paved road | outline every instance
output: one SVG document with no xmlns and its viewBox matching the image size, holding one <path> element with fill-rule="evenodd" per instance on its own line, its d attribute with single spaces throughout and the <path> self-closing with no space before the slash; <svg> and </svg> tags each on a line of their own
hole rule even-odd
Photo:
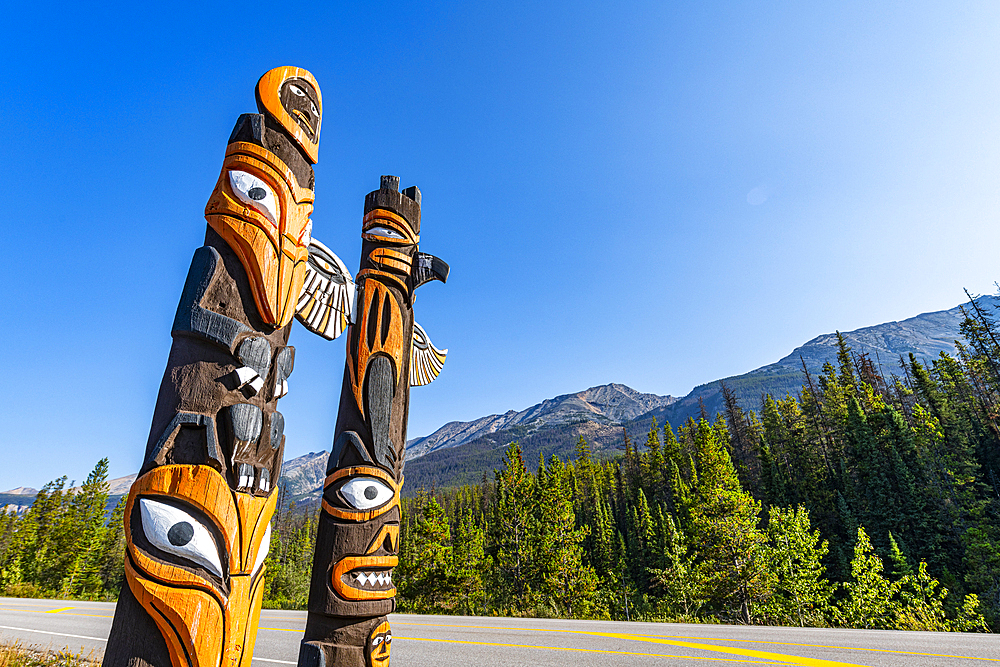
<svg viewBox="0 0 1000 667">
<path fill-rule="evenodd" d="M 698 625 L 434 616 L 392 615 L 393 640 L 392 667 L 527 667 L 640 667 L 656 665 L 709 667 L 727 665 L 800 665 L 811 667 L 854 665 L 897 667 L 946 666 L 1000 664 L 1000 638 L 992 635 Z M 115 605 L 108 603 L 0 598 L 0 641 L 19 639 L 26 643 L 101 654 L 110 628 Z M 274 667 L 295 662 L 306 613 L 302 612 L 263 610 L 254 661 L 257 667 Z"/>
</svg>

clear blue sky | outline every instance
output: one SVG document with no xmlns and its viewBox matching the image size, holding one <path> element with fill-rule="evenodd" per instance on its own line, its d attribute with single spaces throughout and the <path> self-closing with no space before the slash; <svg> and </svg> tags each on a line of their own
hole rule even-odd
<svg viewBox="0 0 1000 667">
<path fill-rule="evenodd" d="M 390 172 L 423 190 L 422 248 L 451 263 L 451 282 L 422 287 L 415 313 L 436 344 L 452 351 L 437 382 L 412 391 L 410 437 L 425 435 L 445 423 L 528 406 L 545 398 L 615 381 L 652 393 L 683 395 L 695 385 L 771 363 L 812 337 L 952 307 L 963 299 L 962 288 L 991 293 L 1000 257 L 1000 4 L 993 2 L 403 3 L 375 2 L 11 3 L 0 28 L 0 150 L 4 184 L 3 345 L 10 365 L 0 388 L 0 489 L 40 485 L 61 474 L 80 480 L 101 456 L 110 456 L 112 477 L 136 471 L 170 344 L 169 329 L 191 255 L 204 238 L 203 208 L 218 176 L 227 139 L 238 114 L 255 110 L 253 87 L 262 72 L 282 64 L 312 70 L 323 89 L 324 117 L 313 232 L 356 270 L 363 196 Z M 344 340 L 327 342 L 296 328 L 297 365 L 280 408 L 286 417 L 287 458 L 330 447 L 343 368 Z"/>
</svg>

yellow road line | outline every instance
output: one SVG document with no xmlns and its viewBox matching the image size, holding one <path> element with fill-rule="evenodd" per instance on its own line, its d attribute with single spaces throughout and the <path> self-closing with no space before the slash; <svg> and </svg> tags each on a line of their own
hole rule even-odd
<svg viewBox="0 0 1000 667">
<path fill-rule="evenodd" d="M 775 664 L 771 661 L 757 661 L 737 660 L 729 658 L 724 658 L 689 656 L 635 652 L 593 649 L 529 645 L 504 643 L 428 638 L 419 638 L 394 635 L 393 639 L 397 639 L 486 646 L 509 647 L 548 650 L 608 654 L 636 656 L 675 659 L 702 660 L 716 662 L 736 662 L 742 664 Z M 843 664 L 841 663 L 828 663 L 832 664 Z"/>
<path fill-rule="evenodd" d="M 660 635 L 648 635 L 648 637 L 660 637 L 678 639 L 698 639 L 714 641 L 725 641 L 749 643 L 781 645 L 856 651 L 865 651 L 929 657 L 933 657 L 1000 662 L 998 658 L 960 656 L 949 654 L 939 654 L 898 650 L 855 647 L 798 643 L 742 639 L 712 638 Z M 940 633 L 945 636 L 949 633 Z M 641 637 L 646 635 L 636 635 Z"/>
<path fill-rule="evenodd" d="M 68 606 L 70 607 L 66 607 L 54 609 L 43 612 L 41 613 L 57 613 L 74 609 L 76 607 Z"/>
<path fill-rule="evenodd" d="M 965 660 L 973 660 L 993 662 L 1000 662 L 1000 659 L 995 658 L 914 652 L 898 650 L 840 646 L 771 641 L 765 640 L 735 639 L 720 637 L 700 637 L 657 635 L 620 635 L 613 633 L 604 633 L 580 630 L 490 626 L 453 624 L 440 624 L 394 621 L 393 625 L 402 626 L 410 625 L 417 626 L 501 630 L 507 631 L 514 630 L 555 633 L 584 634 L 598 636 L 614 636 L 627 637 L 637 640 L 648 640 L 655 641 L 655 638 L 675 639 L 679 640 L 694 639 L 701 641 L 711 641 L 738 642 L 760 644 L 768 644 L 850 651 L 863 651 Z M 949 633 L 941 633 L 944 637 Z"/>
<path fill-rule="evenodd" d="M 748 649 L 742 649 L 711 644 L 639 636 L 615 633 L 604 633 L 586 632 L 585 634 L 611 638 L 660 643 L 676 646 L 701 650 L 781 662 L 804 667 L 841 667 L 846 666 L 859 667 L 853 663 L 849 663 L 819 659 Z"/>
</svg>

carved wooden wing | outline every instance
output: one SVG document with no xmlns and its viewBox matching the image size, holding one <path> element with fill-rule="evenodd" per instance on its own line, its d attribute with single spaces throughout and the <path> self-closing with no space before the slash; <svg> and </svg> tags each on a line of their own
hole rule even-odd
<svg viewBox="0 0 1000 667">
<path fill-rule="evenodd" d="M 297 303 L 297 318 L 307 329 L 327 339 L 332 340 L 340 336 L 350 323 L 355 296 L 355 284 L 350 273 L 342 261 L 323 244 L 313 238 L 310 243 L 307 270 L 302 290 Z"/>
<path fill-rule="evenodd" d="M 413 330 L 413 338 L 410 356 L 410 386 L 421 386 L 429 384 L 439 375 L 445 361 L 448 350 L 440 350 L 435 347 L 422 327 L 414 321 Z"/>
</svg>

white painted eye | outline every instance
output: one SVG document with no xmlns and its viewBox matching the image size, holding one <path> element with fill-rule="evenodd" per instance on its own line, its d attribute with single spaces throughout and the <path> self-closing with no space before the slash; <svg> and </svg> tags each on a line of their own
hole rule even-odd
<svg viewBox="0 0 1000 667">
<path fill-rule="evenodd" d="M 229 173 L 230 184 L 233 191 L 241 201 L 252 207 L 264 215 L 277 226 L 280 209 L 275 194 L 269 185 L 259 178 L 247 172 L 232 169 Z"/>
<path fill-rule="evenodd" d="M 373 646 L 378 646 L 383 640 L 381 636 L 376 636 L 372 641 Z"/>
<path fill-rule="evenodd" d="M 268 524 L 260 545 L 252 573 L 255 574 L 259 571 L 267 557 L 269 550 L 271 538 L 271 523 Z"/>
<path fill-rule="evenodd" d="M 295 95 L 303 98 L 306 94 L 303 90 L 294 84 L 293 84 L 288 87 Z"/>
<path fill-rule="evenodd" d="M 318 117 L 319 115 L 319 111 L 315 104 L 311 102 L 311 109 L 314 115 Z"/>
<path fill-rule="evenodd" d="M 374 227 L 364 232 L 366 234 L 384 237 L 394 239 L 404 240 L 404 237 L 398 232 L 390 228 L 383 227 L 379 226 L 380 227 Z"/>
<path fill-rule="evenodd" d="M 383 505 L 393 497 L 393 491 L 381 481 L 370 477 L 361 477 L 350 480 L 339 489 L 343 495 L 352 506 L 359 510 L 368 510 Z"/>
<path fill-rule="evenodd" d="M 384 640 L 387 644 L 392 642 L 392 635 L 387 633 Z"/>
<path fill-rule="evenodd" d="M 186 512 L 174 506 L 148 499 L 140 499 L 140 510 L 144 534 L 151 544 L 163 551 L 188 559 L 204 567 L 217 576 L 223 577 L 218 547 L 214 538 L 208 528 L 198 519 Z"/>
</svg>

